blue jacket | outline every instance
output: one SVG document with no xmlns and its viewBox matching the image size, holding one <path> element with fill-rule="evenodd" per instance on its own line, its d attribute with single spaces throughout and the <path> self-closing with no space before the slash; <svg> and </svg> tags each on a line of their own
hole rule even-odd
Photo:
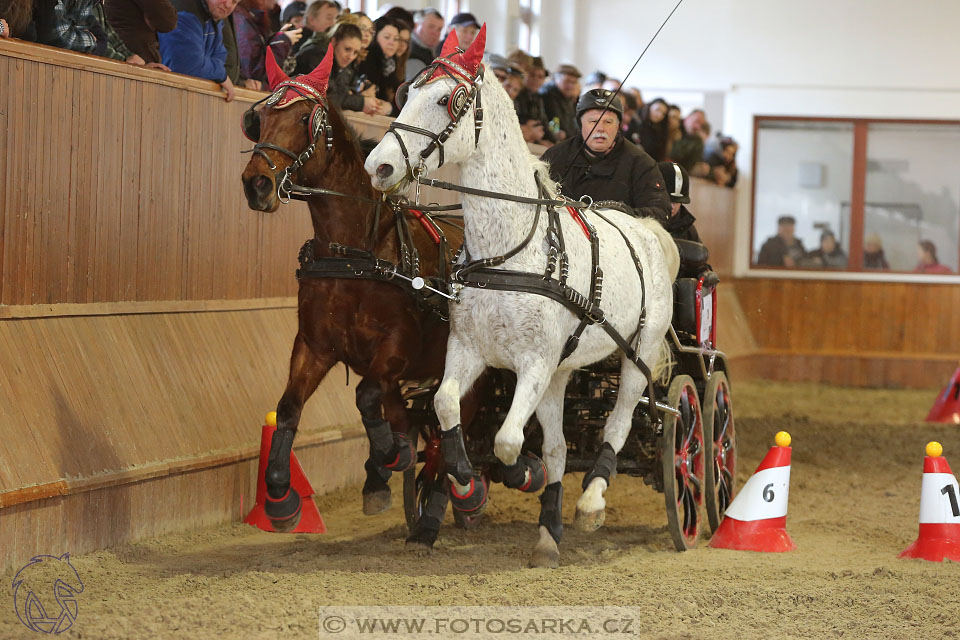
<svg viewBox="0 0 960 640">
<path fill-rule="evenodd" d="M 158 34 L 159 46 L 163 64 L 175 72 L 215 81 L 222 82 L 227 78 L 225 64 L 227 53 L 222 36 L 223 22 L 213 20 L 203 0 L 172 0 L 178 12 L 177 26 L 172 32 Z"/>
</svg>

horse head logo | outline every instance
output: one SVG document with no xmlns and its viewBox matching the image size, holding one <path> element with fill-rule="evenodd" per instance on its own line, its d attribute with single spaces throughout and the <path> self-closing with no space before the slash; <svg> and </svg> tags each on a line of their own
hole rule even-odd
<svg viewBox="0 0 960 640">
<path fill-rule="evenodd" d="M 70 628 L 75 621 L 78 611 L 77 595 L 83 591 L 84 585 L 75 568 L 70 563 L 69 552 L 59 557 L 44 555 L 35 556 L 16 573 L 12 584 L 16 613 L 21 622 L 33 631 L 49 634 L 58 634 Z"/>
</svg>

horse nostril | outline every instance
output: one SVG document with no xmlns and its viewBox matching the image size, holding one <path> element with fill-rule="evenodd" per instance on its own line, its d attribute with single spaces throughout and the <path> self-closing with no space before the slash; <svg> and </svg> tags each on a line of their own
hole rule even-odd
<svg viewBox="0 0 960 640">
<path fill-rule="evenodd" d="M 261 175 L 254 179 L 253 184 L 255 190 L 261 193 L 266 192 L 271 190 L 270 183 L 269 179 L 265 176 Z"/>
<path fill-rule="evenodd" d="M 377 176 L 382 179 L 387 178 L 391 176 L 394 170 L 393 166 L 385 163 L 378 166 L 376 170 Z"/>
</svg>

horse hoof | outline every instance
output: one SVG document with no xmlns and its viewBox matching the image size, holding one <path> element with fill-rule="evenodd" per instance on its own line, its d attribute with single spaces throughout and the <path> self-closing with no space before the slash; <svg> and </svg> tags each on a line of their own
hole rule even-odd
<svg viewBox="0 0 960 640">
<path fill-rule="evenodd" d="M 574 525 L 578 530 L 585 532 L 592 532 L 597 530 L 603 525 L 605 518 L 605 510 L 601 509 L 597 511 L 589 512 L 583 512 L 578 509 L 575 514 Z"/>
<path fill-rule="evenodd" d="M 531 559 L 530 568 L 545 568 L 554 569 L 559 567 L 559 553 L 555 546 L 553 550 L 546 549 L 542 549 L 538 546 L 535 550 Z"/>
<path fill-rule="evenodd" d="M 391 493 L 388 488 L 386 491 L 380 491 L 363 494 L 363 514 L 369 516 L 377 515 L 390 509 L 392 502 Z"/>
<path fill-rule="evenodd" d="M 406 539 L 405 548 L 409 551 L 417 555 L 427 555 L 431 553 L 438 534 L 438 531 L 426 530 L 420 530 L 412 534 Z"/>
<path fill-rule="evenodd" d="M 488 492 L 487 480 L 482 477 L 472 476 L 470 483 L 462 492 L 457 488 L 455 484 L 451 484 L 450 494 L 452 507 L 462 513 L 474 517 L 480 515 L 485 507 L 487 502 Z"/>
<path fill-rule="evenodd" d="M 530 566 L 534 568 L 557 568 L 559 565 L 559 552 L 557 544 L 553 537 L 549 533 L 545 527 L 540 526 L 540 538 L 531 559 Z"/>
<path fill-rule="evenodd" d="M 270 518 L 271 523 L 276 532 L 285 533 L 294 530 L 300 522 L 302 511 L 298 509 L 297 512 L 290 517 L 285 519 L 274 519 Z"/>
</svg>

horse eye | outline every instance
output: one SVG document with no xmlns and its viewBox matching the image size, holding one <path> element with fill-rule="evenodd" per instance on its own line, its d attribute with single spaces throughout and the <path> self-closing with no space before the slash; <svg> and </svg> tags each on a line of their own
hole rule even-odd
<svg viewBox="0 0 960 640">
<path fill-rule="evenodd" d="M 301 123 L 305 125 L 308 121 L 309 117 L 308 115 L 304 115 L 301 119 Z"/>
<path fill-rule="evenodd" d="M 441 106 L 445 106 L 448 104 L 449 100 L 449 96 L 445 96 L 439 100 L 437 104 Z"/>
</svg>

